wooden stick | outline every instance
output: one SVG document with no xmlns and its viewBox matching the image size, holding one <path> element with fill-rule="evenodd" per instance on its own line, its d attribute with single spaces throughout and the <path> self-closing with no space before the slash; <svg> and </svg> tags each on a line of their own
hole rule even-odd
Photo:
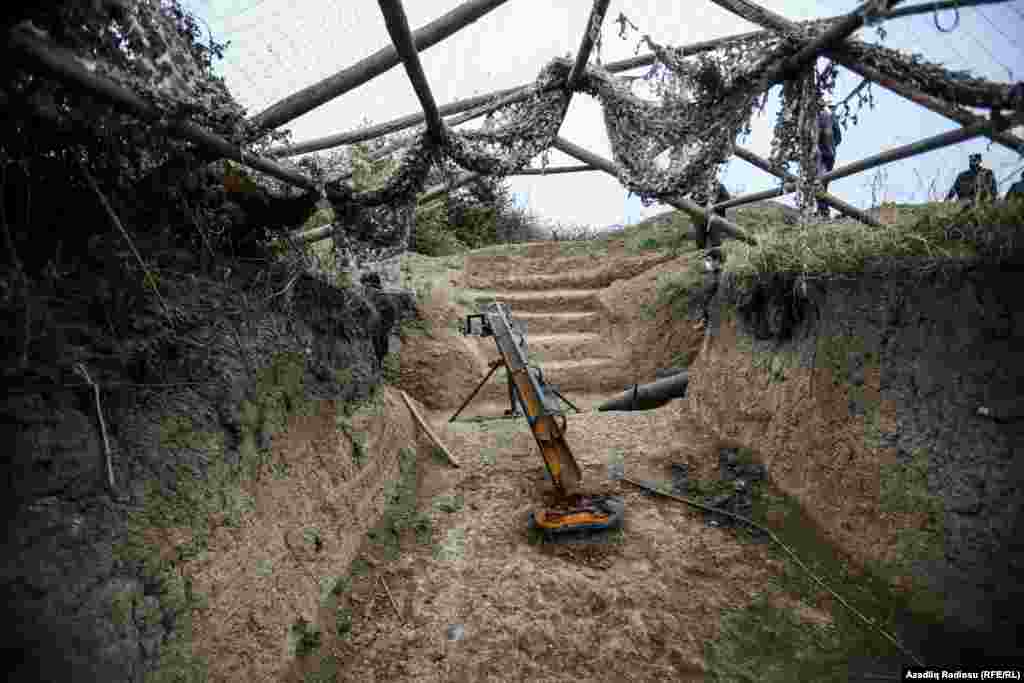
<svg viewBox="0 0 1024 683">
<path fill-rule="evenodd" d="M 1023 117 L 1017 116 L 994 121 L 983 119 L 974 124 L 895 148 L 879 154 L 846 165 L 822 175 L 820 179 L 824 182 L 835 180 L 883 165 L 955 144 L 996 131 L 1005 130 L 1021 123 Z"/>
<path fill-rule="evenodd" d="M 420 414 L 411 400 L 404 390 L 400 390 L 403 399 L 413 416 L 415 420 L 424 431 L 433 444 L 439 448 L 445 456 L 449 463 L 456 467 L 460 467 L 460 465 L 450 452 L 435 434 Z"/>
<path fill-rule="evenodd" d="M 404 623 L 404 619 L 393 596 L 390 591 L 388 586 L 385 581 L 382 575 L 378 575 L 379 580 L 383 586 L 396 614 L 400 620 Z"/>
<path fill-rule="evenodd" d="M 474 172 L 465 172 L 461 174 L 449 184 L 439 185 L 429 188 L 418 198 L 417 203 L 423 205 L 440 198 L 447 193 L 466 185 L 482 176 Z"/>
<path fill-rule="evenodd" d="M 440 142 L 445 137 L 444 125 L 424 73 L 401 0 L 379 0 L 379 5 L 384 16 L 387 29 L 423 109 L 428 132 L 435 142 Z"/>
<path fill-rule="evenodd" d="M 767 160 L 741 147 L 737 146 L 734 151 L 735 155 L 753 165 L 789 183 L 797 184 L 800 180 L 797 176 L 781 169 L 776 168 Z M 835 208 L 843 213 L 869 225 L 880 227 L 880 223 L 868 214 L 828 193 L 818 191 L 816 198 Z"/>
<path fill-rule="evenodd" d="M 579 165 L 556 166 L 539 169 L 531 168 L 524 168 L 509 175 L 515 176 L 540 175 L 549 175 L 603 170 L 586 164 Z"/>
<path fill-rule="evenodd" d="M 826 56 L 863 77 L 917 104 L 957 122 L 965 127 L 985 120 L 958 106 L 952 105 L 920 91 L 905 83 L 891 79 L 875 69 L 861 64 L 840 46 L 824 51 Z M 788 33 L 798 29 L 800 25 L 746 0 L 710 0 L 713 2 L 747 20 L 775 31 Z M 1020 154 L 1024 154 L 1024 140 L 1005 132 L 986 135 L 992 140 Z M 927 3 L 920 11 L 931 11 L 931 6 Z M 905 9 L 906 14 L 900 16 L 909 16 L 909 11 L 915 7 Z"/>
<path fill-rule="evenodd" d="M 317 83 L 288 96 L 264 110 L 252 119 L 253 123 L 262 128 L 276 128 L 357 87 L 398 65 L 401 60 L 395 46 L 389 45 L 351 66 Z M 508 0 L 469 0 L 435 20 L 417 29 L 411 36 L 416 50 L 423 51 L 460 30 L 505 3 Z"/>
<path fill-rule="evenodd" d="M 803 46 L 797 53 L 782 61 L 780 65 L 766 74 L 764 78 L 770 82 L 775 82 L 793 74 L 802 68 L 811 63 L 826 49 L 843 42 L 851 35 L 863 26 L 866 13 L 871 10 L 872 4 L 877 4 L 876 0 L 869 0 L 838 21 L 816 38 Z M 889 8 L 903 0 L 889 0 Z"/>
<path fill-rule="evenodd" d="M 99 386 L 92 379 L 84 365 L 81 363 L 76 363 L 75 369 L 91 387 L 93 390 L 95 408 L 98 418 L 100 424 L 108 489 L 112 495 L 117 496 L 117 492 L 112 465 L 112 454 L 107 431 L 105 419 L 102 411 Z"/>
<path fill-rule="evenodd" d="M 575 90 L 583 74 L 591 52 L 600 34 L 601 28 L 610 0 L 595 0 L 588 19 L 588 23 L 581 40 L 575 62 L 566 80 L 565 88 L 571 92 Z"/>
<path fill-rule="evenodd" d="M 39 38 L 23 28 L 16 27 L 9 30 L 7 44 L 24 68 L 34 73 L 57 80 L 66 85 L 104 101 L 121 111 L 145 120 L 158 121 L 162 115 L 158 109 L 132 91 L 106 78 L 90 72 L 82 66 L 74 54 Z M 293 170 L 245 151 L 237 145 L 194 123 L 187 121 L 172 121 L 168 127 L 171 133 L 190 141 L 219 158 L 231 159 L 293 185 L 309 190 L 317 190 L 317 185 L 313 180 Z"/>
</svg>

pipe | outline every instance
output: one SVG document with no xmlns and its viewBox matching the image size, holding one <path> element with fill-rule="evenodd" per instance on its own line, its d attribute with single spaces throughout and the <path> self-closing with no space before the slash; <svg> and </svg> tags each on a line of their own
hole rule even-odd
<svg viewBox="0 0 1024 683">
<path fill-rule="evenodd" d="M 618 411 L 647 410 L 659 407 L 673 399 L 685 397 L 688 384 L 688 371 L 680 371 L 679 373 L 642 385 L 635 384 L 632 389 L 626 391 L 604 402 L 598 407 L 598 411 Z"/>
</svg>

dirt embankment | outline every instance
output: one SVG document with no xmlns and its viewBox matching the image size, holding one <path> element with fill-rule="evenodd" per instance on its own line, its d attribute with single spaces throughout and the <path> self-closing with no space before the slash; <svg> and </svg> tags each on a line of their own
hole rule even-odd
<svg viewBox="0 0 1024 683">
<path fill-rule="evenodd" d="M 796 497 L 838 546 L 862 564 L 887 572 L 897 584 L 936 596 L 948 625 L 985 635 L 987 649 L 1004 654 L 1015 651 L 1021 620 L 1018 606 L 1024 596 L 1024 554 L 1022 550 L 1024 499 L 1024 408 L 1020 398 L 1024 380 L 1024 308 L 1017 299 L 1024 281 L 1020 272 L 974 270 L 945 281 L 880 280 L 869 278 L 808 288 L 807 299 L 794 299 L 791 286 L 783 283 L 741 295 L 726 281 L 716 298 L 707 338 L 691 371 L 688 402 L 680 407 L 722 437 L 742 443 L 760 453 L 780 488 Z"/>
</svg>

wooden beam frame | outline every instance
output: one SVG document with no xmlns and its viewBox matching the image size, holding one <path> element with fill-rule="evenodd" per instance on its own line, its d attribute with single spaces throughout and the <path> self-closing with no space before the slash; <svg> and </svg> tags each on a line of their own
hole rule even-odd
<svg viewBox="0 0 1024 683">
<path fill-rule="evenodd" d="M 425 117 L 421 111 L 374 126 L 359 130 L 348 131 L 271 149 L 268 154 L 272 156 L 292 156 L 349 144 L 353 144 L 410 128 L 423 123 Z M 471 113 L 447 124 L 453 127 L 506 105 L 526 100 L 530 96 L 532 83 L 523 85 L 453 102 L 438 108 L 443 116 L 461 113 L 500 98 L 505 98 L 500 103 L 477 113 Z M 886 15 L 886 19 L 908 17 L 940 9 L 1004 3 L 1010 0 L 944 0 L 939 2 L 926 2 L 893 10 Z M 771 29 L 748 32 L 683 46 L 683 54 L 687 56 L 715 50 L 732 42 L 741 41 L 775 32 Z M 653 65 L 655 60 L 653 53 L 606 64 L 604 68 L 613 74 Z M 969 125 L 978 121 L 956 116 L 954 108 L 924 94 L 920 96 L 931 100 L 929 108 L 964 125 Z M 1024 142 L 1008 134 L 1002 134 L 1001 143 L 1024 154 L 1024 146 L 1017 150 Z M 874 71 L 874 79 L 865 73 L 859 74 L 882 85 L 885 77 Z M 819 21 L 839 22 L 850 15 L 840 15 Z M 910 98 L 906 93 L 898 92 L 902 96 Z M 552 89 L 562 86 L 555 84 Z"/>
<path fill-rule="evenodd" d="M 596 171 L 601 171 L 602 169 L 585 164 L 579 165 L 555 166 L 540 169 L 532 168 L 523 169 L 508 175 L 516 176 L 549 175 L 581 172 Z"/>
<path fill-rule="evenodd" d="M 890 79 L 874 69 L 863 66 L 842 51 L 842 46 L 827 49 L 824 55 L 865 78 L 917 104 L 966 126 L 978 123 L 985 120 L 957 107 L 953 106 L 919 91 L 908 85 Z M 779 32 L 790 32 L 800 28 L 798 24 L 747 0 L 710 0 L 716 4 L 751 22 Z M 1024 141 L 1009 133 L 988 133 L 992 140 L 1020 154 L 1024 154 Z M 932 11 L 933 7 L 932 3 L 926 3 L 920 11 Z M 909 16 L 909 11 L 917 7 L 908 7 L 902 16 Z"/>
<path fill-rule="evenodd" d="M 331 76 L 286 97 L 261 112 L 251 119 L 252 123 L 262 128 L 275 128 L 285 124 L 321 105 L 344 94 L 382 74 L 399 64 L 401 60 L 396 48 L 392 44 L 351 66 L 336 73 Z M 448 37 L 502 5 L 508 0 L 468 0 L 461 5 L 412 33 L 413 44 L 418 51 L 425 50 Z"/>
<path fill-rule="evenodd" d="M 688 199 L 682 198 L 675 198 L 665 202 L 686 213 L 696 220 L 706 223 L 710 220 L 710 226 L 712 233 L 717 232 L 724 235 L 753 245 L 757 244 L 756 240 L 733 223 L 714 214 L 710 214 L 697 204 Z M 612 176 L 618 178 L 617 170 L 612 162 L 588 151 L 558 136 L 553 143 L 552 147 L 589 165 L 600 169 Z M 700 230 L 694 238 L 700 238 Z"/>
<path fill-rule="evenodd" d="M 423 109 L 428 132 L 435 142 L 441 142 L 445 135 L 445 127 L 423 70 L 405 13 L 400 0 L 378 0 L 390 36 L 407 72 L 410 81 Z"/>
<path fill-rule="evenodd" d="M 581 39 L 574 64 L 566 80 L 565 87 L 570 93 L 575 90 L 583 74 L 593 48 L 600 35 L 601 27 L 611 0 L 594 0 L 593 6 L 589 16 L 587 26 Z"/>
<path fill-rule="evenodd" d="M 72 53 L 41 39 L 23 28 L 15 27 L 7 32 L 7 47 L 18 56 L 22 66 L 31 72 L 54 79 L 108 103 L 124 113 L 150 121 L 158 121 L 163 117 L 158 109 L 134 92 L 104 77 L 88 71 Z M 311 178 L 268 159 L 250 153 L 220 136 L 190 121 L 171 121 L 168 127 L 173 134 L 190 141 L 219 158 L 231 159 L 289 184 L 308 190 L 318 190 L 318 186 Z"/>
<path fill-rule="evenodd" d="M 734 154 L 738 157 L 768 173 L 777 177 L 788 183 L 798 184 L 800 180 L 798 176 L 783 170 L 776 168 L 767 160 L 741 147 L 735 147 Z M 816 198 L 845 214 L 855 218 L 867 224 L 880 227 L 880 223 L 868 214 L 845 202 L 825 192 L 816 193 Z"/>
</svg>

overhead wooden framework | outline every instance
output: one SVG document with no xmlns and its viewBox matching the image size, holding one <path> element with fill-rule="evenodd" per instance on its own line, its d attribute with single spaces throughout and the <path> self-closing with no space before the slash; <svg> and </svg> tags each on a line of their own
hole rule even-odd
<svg viewBox="0 0 1024 683">
<path fill-rule="evenodd" d="M 251 120 L 263 128 L 275 128 L 365 83 L 402 62 L 421 104 L 421 112 L 359 130 L 341 133 L 271 150 L 271 156 L 289 156 L 375 138 L 425 123 L 430 136 L 439 142 L 450 128 L 530 97 L 537 92 L 531 83 L 438 106 L 427 83 L 418 54 L 504 4 L 508 0 L 468 0 L 446 14 L 412 32 L 399 0 L 378 0 L 393 43 L 349 67 L 272 105 Z M 1003 3 L 1008 0 L 944 0 L 894 8 L 904 0 L 870 0 L 849 14 L 822 20 L 833 24 L 764 76 L 767 83 L 779 82 L 821 55 L 902 97 L 961 124 L 962 128 L 886 151 L 833 170 L 820 178 L 827 182 L 983 135 L 1024 156 L 1024 141 L 1007 130 L 1022 121 L 1021 111 L 1004 119 L 993 106 L 991 120 L 980 117 L 962 105 L 977 106 L 997 84 L 988 84 L 985 97 L 967 91 L 958 105 L 925 93 L 908 83 L 888 77 L 859 60 L 863 45 L 846 39 L 862 26 L 869 11 L 886 20 L 946 9 Z M 4 53 L 28 70 L 76 88 L 144 120 L 160 120 L 159 109 L 130 90 L 86 68 L 75 55 L 20 25 L 8 29 Z M 169 130 L 211 154 L 233 160 L 289 184 L 309 190 L 318 190 L 318 183 L 301 172 L 253 154 L 209 130 L 186 120 L 169 123 Z M 742 18 L 768 29 L 688 45 L 682 48 L 682 55 L 696 55 L 734 42 L 781 31 L 791 35 L 802 26 L 747 0 L 710 0 Z M 585 70 L 610 1 L 595 0 L 567 79 L 548 85 L 549 90 L 564 89 L 571 96 Z M 613 164 L 559 137 L 552 146 L 582 161 L 584 165 L 522 170 L 515 175 L 541 175 L 599 170 L 617 175 Z M 797 188 L 799 178 L 738 147 L 734 154 L 783 180 L 781 187 L 732 199 L 715 206 L 723 208 L 784 194 Z M 674 198 L 668 203 L 692 216 L 700 225 L 698 233 L 708 224 L 721 235 L 754 243 L 742 230 L 685 198 Z M 448 185 L 429 188 L 418 200 L 430 201 L 481 176 L 464 172 Z M 606 71 L 617 73 L 655 64 L 653 53 L 605 65 Z M 818 197 L 844 213 L 875 225 L 873 218 L 825 192 Z M 378 159 L 408 143 L 397 141 L 373 154 Z M 345 197 L 327 190 L 330 197 L 344 201 Z"/>
<path fill-rule="evenodd" d="M 396 46 L 389 45 L 355 64 L 293 94 L 272 105 L 253 118 L 252 122 L 262 128 L 276 128 L 362 85 L 398 65 L 401 59 Z M 414 32 L 411 38 L 415 50 L 424 50 L 441 41 L 505 3 L 508 0 L 467 0 L 463 4 Z"/>
</svg>

